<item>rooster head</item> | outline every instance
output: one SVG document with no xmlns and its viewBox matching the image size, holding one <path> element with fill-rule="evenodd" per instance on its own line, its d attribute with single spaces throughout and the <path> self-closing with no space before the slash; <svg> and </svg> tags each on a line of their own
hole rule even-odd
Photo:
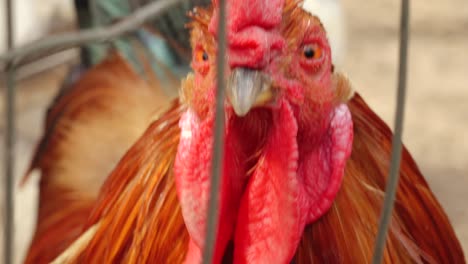
<svg viewBox="0 0 468 264">
<path fill-rule="evenodd" d="M 234 263 L 288 263 L 294 255 L 305 226 L 314 222 L 330 208 L 341 184 L 346 162 L 351 152 L 353 129 L 350 112 L 343 102 L 346 96 L 335 77 L 331 60 L 331 53 L 324 28 L 316 17 L 304 11 L 296 0 L 227 0 L 227 83 L 225 107 L 225 143 L 220 195 L 219 221 L 215 251 L 215 262 L 220 264 L 230 241 L 232 242 Z M 212 8 L 207 10 L 197 9 L 192 13 L 191 38 L 193 50 L 192 67 L 194 71 L 183 83 L 181 97 L 187 108 L 180 121 L 181 134 L 175 164 L 177 190 L 185 223 L 191 238 L 186 263 L 199 263 L 204 242 L 213 148 L 213 132 L 215 111 L 217 28 L 219 14 L 218 1 L 214 0 Z"/>
</svg>

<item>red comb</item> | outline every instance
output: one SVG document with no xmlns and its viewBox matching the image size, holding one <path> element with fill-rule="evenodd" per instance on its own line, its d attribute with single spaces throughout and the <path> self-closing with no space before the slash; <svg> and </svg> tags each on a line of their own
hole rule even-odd
<svg viewBox="0 0 468 264">
<path fill-rule="evenodd" d="M 278 28 L 281 22 L 284 4 L 284 0 L 227 0 L 227 35 L 229 46 L 229 66 L 235 67 L 262 68 L 284 45 L 285 41 L 278 32 Z M 215 11 L 210 24 L 210 31 L 216 36 L 217 30 L 219 13 L 218 6 L 219 0 L 213 0 Z"/>
</svg>

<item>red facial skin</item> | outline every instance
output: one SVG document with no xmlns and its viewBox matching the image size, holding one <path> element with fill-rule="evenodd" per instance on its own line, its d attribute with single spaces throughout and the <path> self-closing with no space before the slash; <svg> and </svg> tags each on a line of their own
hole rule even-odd
<svg viewBox="0 0 468 264">
<path fill-rule="evenodd" d="M 258 19 L 242 18 L 242 5 L 231 4 L 230 14 L 235 18 L 228 26 L 230 67 L 245 67 L 258 69 L 269 75 L 280 90 L 275 106 L 253 109 L 244 117 L 237 117 L 226 102 L 226 118 L 224 166 L 221 185 L 219 225 L 215 253 L 214 263 L 220 263 L 229 241 L 234 240 L 234 263 L 288 263 L 294 255 L 305 226 L 318 219 L 330 208 L 341 184 L 346 161 L 351 151 L 353 133 L 351 116 L 346 105 L 336 103 L 331 80 L 331 53 L 325 34 L 319 23 L 312 21 L 303 21 L 304 30 L 295 45 L 291 45 L 280 33 L 281 13 L 278 20 L 276 13 L 269 16 L 264 12 L 256 13 Z M 191 107 L 180 120 L 181 136 L 175 164 L 176 183 L 183 216 L 191 238 L 186 263 L 200 263 L 206 227 L 207 201 L 210 187 L 209 178 L 213 150 L 214 100 L 215 83 L 213 69 L 214 57 L 198 66 L 195 62 L 194 95 L 199 91 L 206 92 L 194 99 Z M 307 58 L 304 52 L 306 47 L 313 47 L 318 56 Z M 217 16 L 216 11 L 210 26 L 214 35 Z M 263 57 L 249 56 L 261 53 Z M 280 6 L 284 1 L 277 1 Z"/>
</svg>

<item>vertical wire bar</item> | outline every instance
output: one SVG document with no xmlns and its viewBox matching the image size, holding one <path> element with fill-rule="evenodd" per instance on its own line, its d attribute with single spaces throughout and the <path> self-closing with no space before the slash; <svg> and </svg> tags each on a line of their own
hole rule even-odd
<svg viewBox="0 0 468 264">
<path fill-rule="evenodd" d="M 103 26 L 103 18 L 101 17 L 103 12 L 102 12 L 100 4 L 102 0 L 86 0 L 88 3 L 88 12 L 90 21 L 89 28 L 95 28 Z M 87 47 L 90 53 L 91 61 L 93 65 L 98 63 L 105 56 L 106 52 L 103 44 L 92 43 L 88 43 Z"/>
<path fill-rule="evenodd" d="M 77 16 L 78 24 L 79 28 L 82 29 L 87 28 L 91 28 L 92 18 L 90 11 L 89 5 L 89 1 L 78 0 L 74 0 L 75 11 Z M 80 48 L 80 56 L 81 62 L 84 66 L 89 67 L 92 65 L 92 58 L 91 49 L 89 45 L 85 45 L 81 47 Z"/>
<path fill-rule="evenodd" d="M 14 253 L 14 176 L 15 154 L 15 100 L 14 77 L 14 70 L 11 65 L 7 65 L 6 75 L 5 79 L 6 83 L 5 87 L 6 91 L 5 97 L 6 115 L 5 156 L 4 195 L 5 206 L 4 217 L 4 263 L 9 264 L 13 263 Z M 7 0 L 6 5 L 7 43 L 8 50 L 12 49 L 14 44 L 13 19 L 13 0 Z"/>
<path fill-rule="evenodd" d="M 383 205 L 383 209 L 380 221 L 372 262 L 374 264 L 378 264 L 382 262 L 383 258 L 388 228 L 390 223 L 398 184 L 402 149 L 402 142 L 401 138 L 403 129 L 404 113 L 406 97 L 407 71 L 408 44 L 409 34 L 409 0 L 402 0 L 401 5 L 400 34 L 398 83 L 397 104 L 395 119 L 395 129 L 392 141 L 392 152 L 390 170 L 386 188 L 385 197 Z"/>
<path fill-rule="evenodd" d="M 5 95 L 6 103 L 6 124 L 5 147 L 5 179 L 4 183 L 5 203 L 4 220 L 5 218 L 4 233 L 4 263 L 7 264 L 13 263 L 14 253 L 14 228 L 15 230 L 14 221 L 14 176 L 15 154 L 15 95 L 14 82 L 15 76 L 14 69 L 8 66 L 6 73 L 6 97 Z"/>
<path fill-rule="evenodd" d="M 225 115 L 224 111 L 225 75 L 226 31 L 226 0 L 220 0 L 219 3 L 218 39 L 217 64 L 217 76 L 216 80 L 217 84 L 216 99 L 216 108 L 214 132 L 214 143 L 210 183 L 211 181 L 210 192 L 208 202 L 208 212 L 206 226 L 206 234 L 203 252 L 203 264 L 211 264 L 213 259 L 215 245 L 218 226 L 219 204 L 219 191 L 223 166 L 224 138 L 224 129 Z"/>
</svg>

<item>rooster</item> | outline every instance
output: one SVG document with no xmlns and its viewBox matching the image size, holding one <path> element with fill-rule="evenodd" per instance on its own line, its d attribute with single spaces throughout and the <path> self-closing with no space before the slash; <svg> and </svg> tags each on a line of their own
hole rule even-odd
<svg viewBox="0 0 468 264">
<path fill-rule="evenodd" d="M 214 263 L 368 263 L 371 257 L 380 215 L 389 164 L 392 134 L 388 127 L 351 88 L 347 78 L 333 69 L 329 44 L 323 27 L 318 18 L 303 10 L 297 0 L 228 0 L 228 68 L 227 99 L 224 106 L 226 120 L 223 168 L 220 194 L 219 223 L 214 251 Z M 48 255 L 41 260 L 60 263 L 200 263 L 204 242 L 214 126 L 218 1 L 214 0 L 212 9 L 195 9 L 191 16 L 192 72 L 182 82 L 179 99 L 174 100 L 168 110 L 152 123 L 120 160 L 105 180 L 96 200 L 76 196 L 64 209 L 77 212 L 65 218 L 50 217 L 47 234 L 32 244 L 29 256 L 39 257 L 48 250 L 59 256 Z M 404 148 L 400 172 L 401 178 L 384 255 L 384 263 L 465 263 L 462 250 L 448 219 L 407 150 Z M 70 234 L 74 240 L 67 249 L 53 241 Z M 64 193 L 57 193 L 43 204 L 65 201 Z M 54 160 L 52 155 L 43 152 L 41 161 Z M 64 221 L 81 222 L 69 230 Z M 97 169 L 81 175 L 88 177 L 102 172 Z M 62 215 L 55 207 L 48 212 Z M 118 133 L 114 131 L 103 129 L 103 134 Z M 129 127 L 132 123 L 122 123 L 120 128 Z M 84 204 L 85 210 L 75 210 Z M 80 143 L 77 134 L 74 142 Z"/>
</svg>

